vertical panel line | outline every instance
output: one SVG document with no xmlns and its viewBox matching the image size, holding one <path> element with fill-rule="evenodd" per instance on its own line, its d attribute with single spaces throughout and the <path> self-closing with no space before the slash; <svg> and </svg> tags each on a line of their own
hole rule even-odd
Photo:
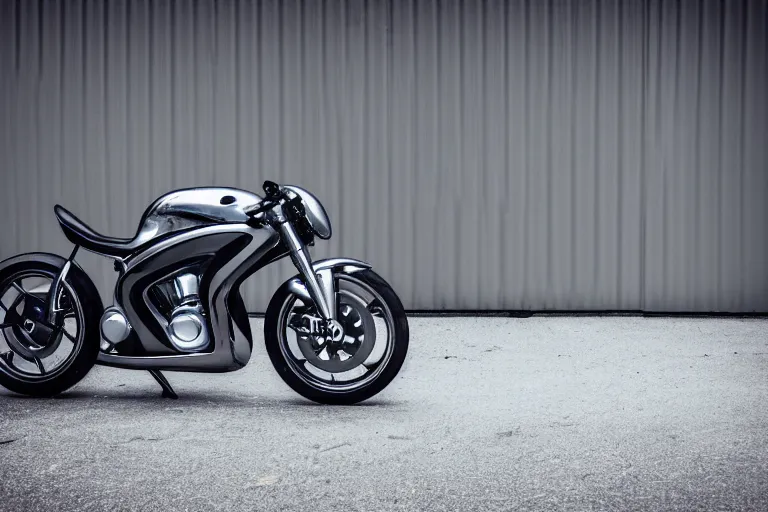
<svg viewBox="0 0 768 512">
<path fill-rule="evenodd" d="M 369 76 L 370 69 L 369 60 L 369 23 L 368 19 L 371 15 L 371 6 L 370 1 L 366 0 L 364 4 L 364 9 L 362 25 L 363 29 L 362 43 L 363 47 L 363 60 L 362 113 L 362 161 L 365 165 L 368 161 L 370 150 L 369 132 L 370 107 L 370 101 L 371 95 L 369 92 L 370 83 Z M 362 220 L 362 226 L 365 228 L 369 226 L 370 218 L 368 205 L 370 204 L 369 197 L 369 172 L 361 171 L 363 197 Z M 367 234 L 363 236 L 363 257 L 367 260 L 371 251 L 369 249 L 369 237 Z M 302 27 L 302 63 L 303 61 L 303 25 Z M 302 64 L 302 73 L 305 67 Z"/>
<path fill-rule="evenodd" d="M 577 270 L 576 264 L 577 260 L 576 256 L 577 252 L 576 211 L 577 198 L 576 191 L 577 147 L 577 101 L 579 89 L 578 68 L 578 57 L 577 46 L 580 34 L 579 13 L 579 2 L 572 2 L 568 4 L 572 7 L 571 19 L 573 23 L 571 47 L 571 73 L 573 80 L 571 91 L 571 129 L 570 138 L 571 146 L 570 171 L 571 195 L 570 215 L 571 247 L 570 270 L 570 284 L 569 297 L 573 298 L 577 288 L 576 280 Z"/>
<path fill-rule="evenodd" d="M 594 47 L 595 47 L 594 92 L 595 105 L 593 134 L 594 140 L 595 179 L 594 183 L 595 199 L 594 217 L 595 241 L 595 257 L 593 261 L 593 296 L 595 300 L 600 294 L 600 270 L 602 257 L 601 240 L 600 206 L 601 202 L 600 191 L 601 163 L 600 152 L 601 148 L 600 141 L 600 117 L 601 113 L 600 102 L 601 83 L 600 74 L 602 53 L 600 44 L 602 19 L 601 0 L 596 0 Z M 603 306 L 603 298 L 598 299 L 599 308 Z"/>
<path fill-rule="evenodd" d="M 443 194 L 443 182 L 442 175 L 444 171 L 444 165 L 442 151 L 442 141 L 445 134 L 442 122 L 442 108 L 440 108 L 443 93 L 441 76 L 443 71 L 441 46 L 442 36 L 441 11 L 441 2 L 438 0 L 435 7 L 436 55 L 436 87 L 437 103 L 436 114 L 437 142 L 436 146 L 437 158 L 436 157 L 437 171 L 436 176 L 437 182 L 435 188 L 437 192 L 436 205 L 445 204 Z M 441 269 L 446 268 L 439 260 L 432 265 L 433 293 L 435 309 L 445 306 L 445 299 L 440 300 L 438 290 L 438 286 L 441 276 Z M 437 243 L 437 235 L 435 235 L 435 240 Z"/>
<path fill-rule="evenodd" d="M 529 232 L 529 226 L 530 218 L 529 210 L 528 191 L 530 167 L 530 138 L 529 134 L 530 118 L 530 94 L 529 90 L 530 64 L 530 58 L 529 54 L 531 49 L 530 36 L 531 38 L 530 27 L 531 22 L 530 7 L 530 0 L 525 0 L 524 7 L 524 16 L 525 20 L 524 35 L 524 67 L 525 71 L 524 86 L 524 105 L 525 129 L 523 130 L 524 136 L 524 158 L 523 201 L 524 221 L 523 225 L 524 229 L 523 240 L 524 244 L 523 253 L 523 272 L 522 303 L 524 306 L 530 296 L 529 291 L 529 264 L 528 247 L 530 247 Z"/>
<path fill-rule="evenodd" d="M 504 115 L 503 124 L 504 128 L 503 161 L 503 188 L 502 201 L 500 205 L 500 217 L 498 239 L 500 246 L 500 253 L 498 273 L 500 280 L 498 302 L 500 309 L 507 309 L 507 296 L 504 292 L 507 288 L 509 280 L 507 243 L 508 233 L 506 220 L 508 216 L 509 208 L 508 201 L 504 200 L 508 197 L 510 177 L 509 150 L 510 143 L 509 136 L 510 129 L 509 114 L 510 105 L 509 92 L 510 83 L 509 70 L 509 40 L 511 36 L 509 28 L 510 21 L 509 16 L 509 2 L 502 1 L 502 26 L 503 48 L 502 46 L 503 108 Z M 438 73 L 438 88 L 440 82 Z"/>
<path fill-rule="evenodd" d="M 641 125 L 640 178 L 640 246 L 639 297 L 638 303 L 642 311 L 646 309 L 646 291 L 647 237 L 646 233 L 647 225 L 647 181 L 646 174 L 651 171 L 647 168 L 647 143 L 648 107 L 650 62 L 650 23 L 651 7 L 649 1 L 642 6 L 641 55 L 641 117 L 640 121 Z"/>
<path fill-rule="evenodd" d="M 697 76 L 697 84 L 695 92 L 695 101 L 696 105 L 695 118 L 694 179 L 695 198 L 694 203 L 694 252 L 696 256 L 694 266 L 694 276 L 703 276 L 705 271 L 702 263 L 703 259 L 700 252 L 701 228 L 702 224 L 700 220 L 701 214 L 701 141 L 702 135 L 701 124 L 702 97 L 703 67 L 703 59 L 704 37 L 703 39 L 705 5 L 700 5 L 698 21 L 697 54 L 696 72 Z M 691 296 L 692 307 L 695 311 L 700 301 L 699 292 L 700 286 L 694 284 Z"/>
<path fill-rule="evenodd" d="M 109 201 L 111 189 L 110 184 L 112 171 L 111 167 L 110 148 L 110 137 L 111 133 L 109 120 L 108 107 L 110 104 L 110 86 L 108 66 L 110 46 L 109 17 L 109 2 L 105 2 L 103 6 L 102 19 L 104 48 L 102 54 L 102 71 L 103 75 L 102 80 L 104 108 L 103 109 L 104 141 L 103 149 L 104 159 L 104 186 L 103 193 L 105 198 Z M 105 208 L 103 214 L 106 224 L 109 229 L 113 228 L 112 220 L 113 214 L 110 208 Z"/>
<path fill-rule="evenodd" d="M 617 103 L 617 111 L 616 115 L 618 132 L 617 151 L 617 185 L 616 204 L 617 208 L 616 237 L 617 248 L 615 280 L 616 284 L 615 307 L 621 310 L 624 305 L 622 271 L 623 265 L 623 209 L 624 199 L 623 195 L 624 171 L 624 147 L 623 108 L 626 95 L 623 86 L 624 57 L 623 52 L 624 47 L 623 40 L 624 35 L 623 26 L 623 0 L 618 0 L 618 7 L 616 28 L 617 46 Z"/>
<path fill-rule="evenodd" d="M 553 84 L 552 76 L 553 72 L 554 44 L 555 38 L 553 30 L 554 4 L 553 0 L 548 0 L 546 18 L 547 42 L 545 75 L 546 89 L 546 98 L 545 129 L 546 137 L 545 162 L 547 208 L 545 208 L 547 234 L 546 235 L 546 271 L 547 277 L 543 305 L 546 309 L 556 302 L 553 296 L 554 290 L 553 276 L 554 272 L 554 257 L 553 253 L 554 241 L 553 199 L 552 138 L 553 137 L 552 122 Z"/>
<path fill-rule="evenodd" d="M 42 119 L 41 98 L 43 74 L 43 5 L 41 1 L 38 1 L 36 6 L 37 22 L 37 38 L 38 50 L 35 57 L 37 60 L 35 68 L 35 90 L 34 94 L 35 100 L 34 126 L 36 141 L 38 144 L 42 142 Z M 34 151 L 35 159 L 35 166 L 37 183 L 41 183 L 42 172 L 40 161 L 40 147 L 36 147 Z M 41 197 L 43 192 L 42 187 L 35 187 L 35 207 L 37 211 L 41 211 L 43 207 Z M 43 231 L 42 226 L 38 226 L 36 230 L 36 243 L 39 248 L 43 245 Z"/>
<path fill-rule="evenodd" d="M 459 105 L 457 119 L 460 135 L 464 129 L 465 88 L 464 87 L 464 62 L 465 32 L 463 23 L 465 8 L 465 4 L 464 0 L 460 0 L 458 8 L 459 40 L 458 62 L 459 73 L 458 71 Z M 460 280 L 460 274 L 457 270 L 453 277 L 455 293 L 455 301 L 462 306 L 464 305 L 459 300 L 461 287 Z M 457 162 L 463 162 L 464 152 L 464 145 L 462 141 L 456 141 L 457 145 Z M 455 251 L 457 263 L 461 261 L 461 246 L 459 237 L 455 237 Z M 455 225 L 460 225 L 458 221 Z M 458 215 L 457 211 L 454 215 Z"/>
<path fill-rule="evenodd" d="M 746 295 L 746 278 L 748 274 L 746 253 L 747 246 L 744 235 L 745 213 L 744 196 L 746 155 L 747 123 L 746 101 L 747 89 L 748 67 L 747 68 L 749 47 L 748 41 L 749 15 L 749 4 L 745 3 L 742 15 L 740 65 L 740 76 L 741 80 L 740 89 L 740 123 L 739 128 L 740 132 L 739 143 L 740 156 L 739 175 L 739 281 L 739 304 L 735 307 L 741 310 L 746 307 L 745 299 Z"/>
<path fill-rule="evenodd" d="M 240 38 L 241 10 L 241 0 L 234 0 L 234 56 L 235 104 L 234 111 L 235 117 L 234 121 L 235 145 L 235 179 L 237 183 L 242 183 L 242 162 L 241 151 L 242 139 L 241 120 L 241 74 L 240 70 L 241 64 L 241 42 Z M 304 48 L 300 47 L 300 51 Z M 301 28 L 303 33 L 303 26 Z"/>
<path fill-rule="evenodd" d="M 411 14 L 410 49 L 412 61 L 411 71 L 412 75 L 412 94 L 411 123 L 413 135 L 411 139 L 410 157 L 412 166 L 411 170 L 414 181 L 412 187 L 408 187 L 409 201 L 412 206 L 411 213 L 414 219 L 421 218 L 418 201 L 419 193 L 418 151 L 420 146 L 419 127 L 419 95 L 417 38 L 418 16 L 416 4 L 418 0 L 410 0 Z M 409 263 L 410 281 L 413 285 L 411 289 L 411 304 L 415 304 L 418 297 L 416 292 L 417 284 L 416 270 L 418 259 L 418 240 L 417 235 L 419 222 L 410 223 L 412 254 L 412 259 Z"/>
<path fill-rule="evenodd" d="M 724 113 L 725 61 L 726 17 L 726 0 L 722 0 L 720 5 L 721 9 L 720 22 L 719 74 L 718 101 L 718 117 L 719 141 L 718 154 L 719 158 L 717 202 L 717 245 L 718 249 L 717 268 L 717 309 L 721 310 L 722 300 L 718 297 L 722 297 L 722 265 L 724 249 L 722 245 L 722 230 L 723 232 L 722 210 L 723 170 L 724 170 L 723 151 L 725 133 L 723 129 Z"/>
<path fill-rule="evenodd" d="M 14 19 L 14 68 L 17 76 L 19 75 L 21 63 L 21 29 L 22 25 L 21 20 L 21 0 L 16 0 L 15 4 Z"/>
</svg>

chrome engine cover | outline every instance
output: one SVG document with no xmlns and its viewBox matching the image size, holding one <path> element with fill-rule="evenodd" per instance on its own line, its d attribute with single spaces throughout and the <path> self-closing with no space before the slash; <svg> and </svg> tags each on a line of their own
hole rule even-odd
<svg viewBox="0 0 768 512">
<path fill-rule="evenodd" d="M 174 310 L 168 329 L 169 338 L 176 349 L 183 352 L 196 352 L 204 349 L 208 346 L 209 340 L 205 320 L 199 309 L 199 306 L 180 306 Z"/>
<path fill-rule="evenodd" d="M 127 339 L 131 332 L 131 326 L 122 310 L 119 307 L 113 306 L 106 309 L 102 316 L 100 324 L 102 338 L 112 345 L 115 345 Z"/>
<path fill-rule="evenodd" d="M 169 340 L 175 349 L 185 353 L 202 351 L 208 347 L 210 340 L 208 333 L 206 321 L 200 301 L 199 294 L 199 275 L 188 271 L 182 271 L 169 279 L 153 285 L 155 302 L 159 314 L 158 319 L 164 327 Z"/>
</svg>

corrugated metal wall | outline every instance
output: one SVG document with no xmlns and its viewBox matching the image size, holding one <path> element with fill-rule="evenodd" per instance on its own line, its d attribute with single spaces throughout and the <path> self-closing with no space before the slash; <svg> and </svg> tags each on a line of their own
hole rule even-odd
<svg viewBox="0 0 768 512">
<path fill-rule="evenodd" d="M 171 188 L 213 184 L 259 190 L 263 178 L 304 185 L 324 199 L 335 224 L 336 239 L 316 249 L 318 255 L 345 255 L 370 260 L 395 287 L 409 309 L 621 309 L 723 311 L 768 311 L 768 1 L 268 1 L 0 1 L 0 214 L 0 259 L 23 250 L 69 251 L 52 214 L 53 203 L 61 202 L 95 228 L 119 236 L 131 235 L 146 204 Z M 272 291 L 291 271 L 285 264 L 275 272 L 247 282 L 247 301 L 254 310 L 263 310 Z M 110 263 L 89 254 L 82 259 L 107 297 L 114 278 Z"/>
</svg>

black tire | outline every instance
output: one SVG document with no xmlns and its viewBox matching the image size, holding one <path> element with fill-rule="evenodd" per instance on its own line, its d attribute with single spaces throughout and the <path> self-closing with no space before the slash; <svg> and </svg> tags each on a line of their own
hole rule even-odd
<svg viewBox="0 0 768 512">
<path fill-rule="evenodd" d="M 372 270 L 365 270 L 353 273 L 354 277 L 372 288 L 386 304 L 392 316 L 393 348 L 391 355 L 380 374 L 371 382 L 364 387 L 349 391 L 333 391 L 325 390 L 309 385 L 292 370 L 280 346 L 280 315 L 284 305 L 291 295 L 286 281 L 275 293 L 269 304 L 265 317 L 264 329 L 266 349 L 273 365 L 284 382 L 300 395 L 315 402 L 331 405 L 351 405 L 369 399 L 384 389 L 396 376 L 404 363 L 409 343 L 409 329 L 406 314 L 401 302 L 389 284 Z"/>
<path fill-rule="evenodd" d="M 0 385 L 15 393 L 38 397 L 48 397 L 57 395 L 78 383 L 90 370 L 95 364 L 99 352 L 100 338 L 99 324 L 103 306 L 100 296 L 94 284 L 83 270 L 74 261 L 67 275 L 66 282 L 77 297 L 83 320 L 82 325 L 77 327 L 84 332 L 78 334 L 78 339 L 82 334 L 82 343 L 73 349 L 78 352 L 48 378 L 30 379 L 23 379 L 8 373 L 5 368 L 0 367 Z M 54 254 L 42 253 L 29 253 L 10 258 L 0 263 L 0 285 L 21 272 L 35 271 L 54 277 L 64 266 L 66 259 Z M 4 339 L 1 332 L 0 339 Z"/>
</svg>

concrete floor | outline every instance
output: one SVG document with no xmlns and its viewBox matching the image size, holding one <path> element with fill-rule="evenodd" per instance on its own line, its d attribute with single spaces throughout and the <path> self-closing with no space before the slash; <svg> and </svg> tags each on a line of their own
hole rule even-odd
<svg viewBox="0 0 768 512">
<path fill-rule="evenodd" d="M 80 385 L 58 399 L 40 400 L 0 394 L 0 509 L 9 510 L 594 510 L 768 510 L 768 319 L 649 319 L 630 317 L 542 317 L 525 319 L 485 318 L 411 318 L 411 351 L 403 372 L 388 389 L 362 407 L 320 407 L 301 400 L 279 380 L 264 353 L 260 335 L 252 363 L 242 371 L 223 375 L 167 374 L 182 398 L 177 401 L 159 399 L 159 389 L 147 373 L 97 368 Z M 262 321 L 254 321 L 254 329 L 260 334 Z"/>
</svg>

